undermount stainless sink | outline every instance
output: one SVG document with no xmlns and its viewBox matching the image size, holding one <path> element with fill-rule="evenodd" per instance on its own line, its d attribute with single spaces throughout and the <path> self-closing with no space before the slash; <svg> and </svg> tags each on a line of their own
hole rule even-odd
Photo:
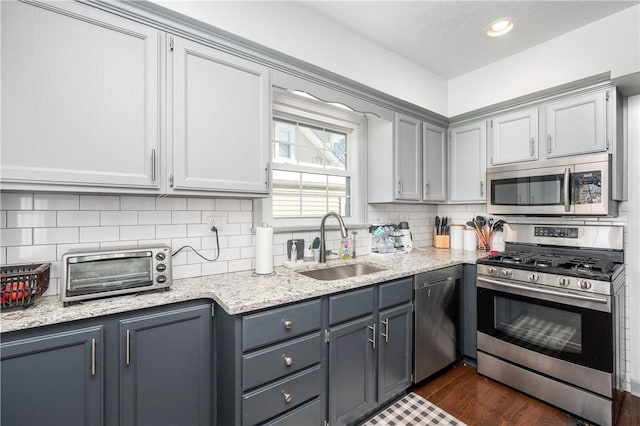
<svg viewBox="0 0 640 426">
<path fill-rule="evenodd" d="M 320 269 L 297 272 L 303 275 L 320 280 L 328 281 L 364 275 L 377 272 L 385 271 L 387 269 L 370 264 L 362 263 L 352 264 Z"/>
</svg>

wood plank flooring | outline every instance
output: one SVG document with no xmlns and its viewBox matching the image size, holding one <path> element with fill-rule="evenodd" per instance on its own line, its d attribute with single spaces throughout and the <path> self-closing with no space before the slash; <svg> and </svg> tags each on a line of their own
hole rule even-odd
<svg viewBox="0 0 640 426">
<path fill-rule="evenodd" d="M 415 385 L 411 390 L 432 402 L 460 420 L 471 426 L 491 425 L 528 426 L 534 425 L 555 426 L 567 426 L 572 416 L 554 407 L 478 374 L 475 367 L 464 364 L 459 364 L 425 384 Z M 616 426 L 640 425 L 640 398 L 634 397 L 627 393 Z"/>
</svg>

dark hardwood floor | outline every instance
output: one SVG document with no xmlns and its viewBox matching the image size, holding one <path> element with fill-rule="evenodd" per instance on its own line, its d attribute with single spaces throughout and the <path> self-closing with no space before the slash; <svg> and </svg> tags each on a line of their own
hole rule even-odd
<svg viewBox="0 0 640 426">
<path fill-rule="evenodd" d="M 428 382 L 429 383 L 414 386 L 411 390 L 432 402 L 460 420 L 471 426 L 480 425 L 528 426 L 535 425 L 568 425 L 572 416 L 554 407 L 478 374 L 475 367 L 465 364 L 459 364 Z M 626 393 L 621 412 L 615 426 L 625 426 L 640 425 L 640 399 Z"/>
</svg>

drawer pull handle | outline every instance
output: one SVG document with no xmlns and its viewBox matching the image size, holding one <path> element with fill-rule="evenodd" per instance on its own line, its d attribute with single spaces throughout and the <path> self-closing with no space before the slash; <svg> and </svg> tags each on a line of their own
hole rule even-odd
<svg viewBox="0 0 640 426">
<path fill-rule="evenodd" d="M 283 389 L 282 393 L 284 397 L 284 401 L 287 403 L 290 403 L 292 400 L 292 396 L 291 394 L 286 392 Z"/>
<path fill-rule="evenodd" d="M 292 358 L 288 356 L 284 356 L 284 360 L 285 366 L 291 366 L 293 362 Z"/>
<path fill-rule="evenodd" d="M 126 330 L 126 365 L 130 365 L 130 348 L 131 344 L 130 337 L 130 330 Z"/>
<path fill-rule="evenodd" d="M 285 319 L 284 324 L 285 329 L 289 330 L 290 329 L 294 326 L 293 325 L 292 321 L 288 320 L 286 320 Z"/>
</svg>

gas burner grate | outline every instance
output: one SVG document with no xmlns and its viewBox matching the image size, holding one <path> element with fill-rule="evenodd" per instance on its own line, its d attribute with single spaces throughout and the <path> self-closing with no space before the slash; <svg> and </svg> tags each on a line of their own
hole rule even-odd
<svg viewBox="0 0 640 426">
<path fill-rule="evenodd" d="M 615 263 L 605 259 L 583 258 L 574 258 L 565 263 L 558 265 L 562 268 L 579 272 L 602 274 L 606 274 L 614 269 Z"/>
</svg>

